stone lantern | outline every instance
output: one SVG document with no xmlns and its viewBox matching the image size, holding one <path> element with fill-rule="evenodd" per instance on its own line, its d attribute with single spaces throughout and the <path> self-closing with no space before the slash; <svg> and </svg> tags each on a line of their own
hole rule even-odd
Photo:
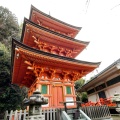
<svg viewBox="0 0 120 120">
<path fill-rule="evenodd" d="M 34 94 L 30 96 L 29 99 L 26 99 L 23 101 L 24 105 L 29 106 L 29 115 L 28 119 L 36 120 L 35 119 L 45 120 L 45 116 L 42 115 L 42 111 L 41 106 L 42 105 L 48 104 L 48 99 L 44 98 L 41 93 L 41 92 L 37 90 L 32 93 Z"/>
<path fill-rule="evenodd" d="M 115 92 L 113 99 L 114 103 L 115 101 L 117 105 L 116 110 L 120 115 L 120 94 Z"/>
</svg>

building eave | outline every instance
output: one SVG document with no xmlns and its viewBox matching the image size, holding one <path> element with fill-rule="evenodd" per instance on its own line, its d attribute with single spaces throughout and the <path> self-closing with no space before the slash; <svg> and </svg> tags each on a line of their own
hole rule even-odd
<svg viewBox="0 0 120 120">
<path fill-rule="evenodd" d="M 93 85 L 94 84 L 98 84 L 96 83 L 101 82 L 99 81 L 105 78 L 106 78 L 113 73 L 114 73 L 120 69 L 120 59 L 117 60 L 106 68 L 102 71 L 96 75 L 89 81 L 82 86 L 81 88 L 77 89 L 77 91 L 86 91 L 86 89 L 87 89 Z"/>
<path fill-rule="evenodd" d="M 14 39 L 12 39 L 12 54 L 12 68 L 11 73 L 13 80 L 12 78 L 12 83 L 18 84 L 17 83 L 18 81 L 22 81 L 19 79 L 23 79 L 23 77 L 26 72 L 27 67 L 24 63 L 25 58 L 27 60 L 36 63 L 34 64 L 38 64 L 50 67 L 51 66 L 55 68 L 57 68 L 58 65 L 60 65 L 59 69 L 65 69 L 73 71 L 79 72 L 80 76 L 78 77 L 82 77 L 89 73 L 99 66 L 100 63 L 98 62 L 96 63 L 92 62 L 82 61 L 71 58 L 60 56 L 49 53 L 43 51 L 37 50 L 21 43 L 22 42 L 17 41 Z M 19 70 L 22 70 L 22 72 L 19 72 Z M 18 53 L 19 55 L 17 58 Z M 21 84 L 19 83 L 18 83 L 19 85 Z M 14 71 L 13 69 L 14 66 Z"/>
<path fill-rule="evenodd" d="M 71 58 L 66 57 L 53 54 L 49 53 L 43 51 L 37 50 L 26 45 L 25 45 L 18 41 L 13 38 L 12 41 L 13 39 L 13 43 L 15 43 L 15 44 L 30 50 L 31 51 L 35 52 L 36 53 L 40 53 L 47 56 L 52 56 L 50 57 L 56 58 L 63 59 L 68 61 L 80 63 L 84 64 L 93 65 L 94 67 L 94 65 L 98 67 L 99 66 L 101 62 L 90 62 L 79 60 L 78 60 Z"/>
</svg>

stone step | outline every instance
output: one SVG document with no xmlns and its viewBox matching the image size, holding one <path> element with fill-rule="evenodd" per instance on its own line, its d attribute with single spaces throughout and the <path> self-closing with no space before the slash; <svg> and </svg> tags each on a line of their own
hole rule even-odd
<svg viewBox="0 0 120 120">
<path fill-rule="evenodd" d="M 72 119 L 75 120 L 86 120 L 86 118 L 79 118 L 77 119 Z"/>
<path fill-rule="evenodd" d="M 86 118 L 83 118 L 73 119 L 73 115 L 71 114 L 69 114 L 69 116 L 71 119 L 72 120 L 86 120 Z"/>
<path fill-rule="evenodd" d="M 69 114 L 69 116 L 71 119 L 72 120 L 73 120 L 73 115 L 71 114 Z"/>
</svg>

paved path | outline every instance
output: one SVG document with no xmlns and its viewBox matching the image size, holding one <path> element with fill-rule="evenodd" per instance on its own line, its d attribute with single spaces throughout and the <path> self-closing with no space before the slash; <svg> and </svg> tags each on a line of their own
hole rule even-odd
<svg viewBox="0 0 120 120">
<path fill-rule="evenodd" d="M 112 116 L 113 120 L 120 120 L 120 116 Z"/>
</svg>

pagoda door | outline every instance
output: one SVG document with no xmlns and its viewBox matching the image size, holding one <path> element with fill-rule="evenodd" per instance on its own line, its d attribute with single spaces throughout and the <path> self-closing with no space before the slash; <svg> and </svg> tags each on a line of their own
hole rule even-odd
<svg viewBox="0 0 120 120">
<path fill-rule="evenodd" d="M 52 89 L 53 87 L 53 107 L 59 107 L 64 105 L 59 102 L 63 102 L 64 101 L 63 92 L 63 86 L 57 85 L 53 85 Z"/>
</svg>

